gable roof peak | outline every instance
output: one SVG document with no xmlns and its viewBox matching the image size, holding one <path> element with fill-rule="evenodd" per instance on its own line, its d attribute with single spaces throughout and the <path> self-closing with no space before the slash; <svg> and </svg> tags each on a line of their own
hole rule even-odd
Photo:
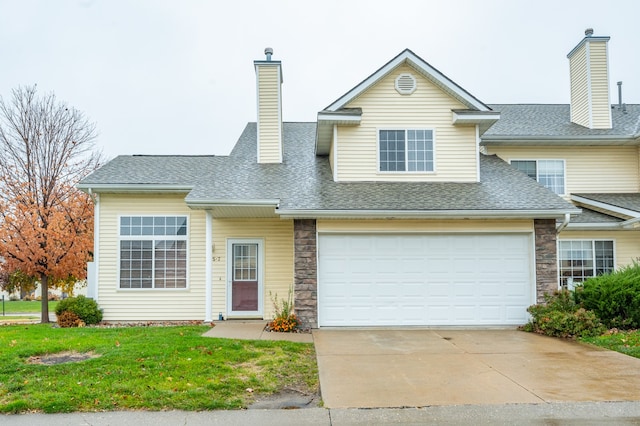
<svg viewBox="0 0 640 426">
<path fill-rule="evenodd" d="M 470 109 L 480 111 L 492 111 L 489 107 L 445 75 L 416 54 L 410 48 L 405 49 L 345 94 L 324 109 L 324 111 L 333 112 L 342 108 L 401 65 L 406 64 L 410 65 L 423 76 L 451 96 L 459 101 Z"/>
</svg>

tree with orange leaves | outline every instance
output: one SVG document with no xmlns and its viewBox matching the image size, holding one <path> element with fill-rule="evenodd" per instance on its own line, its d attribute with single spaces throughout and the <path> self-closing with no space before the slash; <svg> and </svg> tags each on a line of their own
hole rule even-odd
<svg viewBox="0 0 640 426">
<path fill-rule="evenodd" d="M 47 299 L 49 288 L 71 278 L 82 279 L 86 278 L 86 262 L 90 260 L 93 243 L 93 206 L 90 197 L 74 187 L 79 180 L 98 167 L 101 161 L 101 153 L 94 150 L 95 124 L 89 122 L 81 112 L 58 101 L 53 93 L 38 97 L 34 86 L 13 90 L 10 103 L 0 97 L 0 258 L 3 258 L 0 268 L 9 273 L 19 271 L 27 276 L 37 278 L 40 284 L 42 297 L 41 322 L 50 322 Z"/>
</svg>

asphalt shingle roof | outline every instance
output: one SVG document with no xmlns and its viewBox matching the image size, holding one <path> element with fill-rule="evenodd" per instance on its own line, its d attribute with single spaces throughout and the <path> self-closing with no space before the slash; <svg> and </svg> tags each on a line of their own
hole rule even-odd
<svg viewBox="0 0 640 426">
<path fill-rule="evenodd" d="M 570 122 L 570 106 L 566 104 L 489 104 L 493 110 L 500 112 L 501 116 L 499 120 L 483 134 L 482 139 L 490 139 L 494 137 L 561 137 L 572 138 L 605 136 L 606 137 L 640 137 L 640 104 L 634 104 L 626 105 L 626 113 L 616 106 L 612 110 L 612 129 L 590 129 Z"/>
<path fill-rule="evenodd" d="M 596 223 L 601 224 L 618 223 L 618 224 L 623 222 L 623 219 L 608 215 L 582 207 L 581 206 L 582 213 L 575 215 L 571 215 L 571 223 L 580 224 L 585 223 L 589 223 L 591 224 Z"/>
<path fill-rule="evenodd" d="M 203 173 L 207 173 L 217 167 L 223 162 L 225 157 L 205 156 L 161 156 L 135 155 L 133 156 L 118 156 L 85 178 L 81 183 L 82 185 L 119 184 L 151 184 L 180 185 L 189 186 L 194 184 Z"/>
<path fill-rule="evenodd" d="M 617 207 L 635 211 L 640 213 L 640 193 L 581 193 L 577 194 L 573 194 L 590 200 L 607 204 Z"/>
<path fill-rule="evenodd" d="M 186 197 L 186 202 L 201 202 L 227 200 L 253 200 L 280 199 L 280 210 L 394 210 L 398 211 L 417 210 L 431 211 L 446 210 L 498 210 L 511 212 L 521 210 L 571 210 L 573 206 L 497 157 L 481 155 L 481 181 L 477 183 L 372 182 L 334 182 L 327 157 L 315 157 L 314 150 L 316 123 L 284 123 L 284 160 L 282 164 L 257 164 L 256 159 L 256 124 L 249 122 L 229 157 L 198 156 L 119 156 L 82 181 L 83 186 L 102 184 L 154 184 L 183 185 L 193 187 Z"/>
</svg>

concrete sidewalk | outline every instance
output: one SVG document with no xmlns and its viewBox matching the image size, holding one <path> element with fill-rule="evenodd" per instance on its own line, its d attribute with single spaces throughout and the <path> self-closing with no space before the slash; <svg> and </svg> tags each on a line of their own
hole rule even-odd
<svg viewBox="0 0 640 426">
<path fill-rule="evenodd" d="M 264 331 L 268 321 L 258 320 L 227 320 L 225 321 L 216 321 L 211 329 L 204 334 L 205 337 L 227 338 L 234 339 L 257 340 L 264 340 L 287 341 L 302 343 L 313 343 L 313 338 L 311 333 L 281 333 Z"/>
<path fill-rule="evenodd" d="M 295 410 L 252 410 L 230 411 L 186 412 L 181 411 L 151 412 L 142 411 L 89 413 L 50 414 L 0 415 L 0 423 L 4 426 L 31 426 L 35 425 L 58 426 L 80 425 L 85 426 L 120 426 L 124 425 L 151 426 L 259 425 L 263 426 L 318 425 L 344 426 L 351 425 L 464 425 L 468 424 L 515 425 L 565 425 L 569 426 L 624 425 L 640 425 L 640 402 L 617 402 L 612 403 L 573 403 L 460 406 L 438 406 L 418 408 L 390 409 L 331 409 L 319 408 Z"/>
</svg>

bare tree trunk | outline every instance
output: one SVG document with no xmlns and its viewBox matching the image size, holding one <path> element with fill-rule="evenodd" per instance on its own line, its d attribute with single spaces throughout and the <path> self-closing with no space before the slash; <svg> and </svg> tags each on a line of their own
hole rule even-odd
<svg viewBox="0 0 640 426">
<path fill-rule="evenodd" d="M 41 323 L 50 323 L 49 317 L 48 302 L 48 276 L 45 274 L 40 274 L 41 294 Z"/>
</svg>

